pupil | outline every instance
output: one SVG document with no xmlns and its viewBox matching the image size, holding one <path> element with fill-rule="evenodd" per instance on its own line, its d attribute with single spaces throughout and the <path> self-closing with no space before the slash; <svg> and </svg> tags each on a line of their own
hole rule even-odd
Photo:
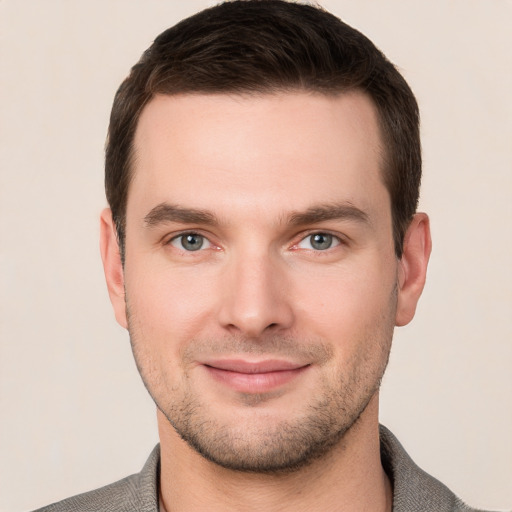
<svg viewBox="0 0 512 512">
<path fill-rule="evenodd" d="M 319 250 L 324 250 L 329 248 L 332 244 L 332 236 L 328 234 L 316 234 L 312 236 L 311 246 Z"/>
<path fill-rule="evenodd" d="M 185 235 L 182 239 L 182 244 L 185 249 L 191 251 L 195 251 L 200 249 L 203 244 L 203 240 L 201 236 L 200 235 L 188 234 L 190 235 Z"/>
</svg>

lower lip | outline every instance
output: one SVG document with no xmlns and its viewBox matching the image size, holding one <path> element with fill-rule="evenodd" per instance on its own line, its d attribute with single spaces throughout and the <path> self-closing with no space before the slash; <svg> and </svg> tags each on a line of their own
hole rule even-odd
<svg viewBox="0 0 512 512">
<path fill-rule="evenodd" d="M 218 381 L 229 386 L 236 391 L 244 393 L 252 393 L 257 394 L 272 391 L 290 382 L 304 372 L 309 367 L 306 366 L 290 370 L 275 371 L 262 373 L 243 373 L 232 371 L 224 370 L 209 366 L 204 366 L 211 376 Z"/>
</svg>

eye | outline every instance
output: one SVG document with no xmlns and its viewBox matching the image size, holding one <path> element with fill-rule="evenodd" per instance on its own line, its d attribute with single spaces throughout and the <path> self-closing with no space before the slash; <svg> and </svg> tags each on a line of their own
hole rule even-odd
<svg viewBox="0 0 512 512">
<path fill-rule="evenodd" d="M 189 251 L 197 251 L 201 249 L 208 249 L 211 245 L 208 239 L 200 234 L 194 233 L 185 233 L 171 239 L 169 243 L 174 247 L 182 250 Z"/>
<path fill-rule="evenodd" d="M 336 237 L 328 233 L 314 233 L 309 235 L 302 240 L 296 246 L 303 249 L 311 249 L 317 251 L 321 251 L 329 249 L 340 245 L 340 240 Z"/>
</svg>

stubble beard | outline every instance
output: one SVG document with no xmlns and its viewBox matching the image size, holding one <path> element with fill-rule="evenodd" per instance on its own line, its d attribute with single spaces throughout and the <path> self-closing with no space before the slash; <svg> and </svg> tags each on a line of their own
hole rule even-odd
<svg viewBox="0 0 512 512">
<path fill-rule="evenodd" d="M 170 404 L 164 409 L 157 405 L 182 439 L 206 459 L 227 469 L 244 472 L 267 474 L 281 474 L 292 473 L 325 456 L 334 446 L 338 445 L 348 431 L 353 428 L 379 387 L 380 380 L 374 387 L 368 389 L 356 404 L 347 404 L 345 398 L 340 393 L 332 392 L 309 404 L 301 417 L 277 422 L 271 416 L 266 423 L 260 419 L 257 427 L 243 423 L 240 427 L 235 424 L 229 425 L 209 418 L 204 406 L 196 397 L 190 396 L 178 404 Z M 248 401 L 260 402 L 259 397 L 251 396 Z M 352 394 L 352 390 L 346 389 L 347 394 Z"/>
<path fill-rule="evenodd" d="M 333 383 L 324 375 L 316 398 L 310 401 L 299 416 L 277 421 L 269 415 L 268 420 L 252 423 L 232 421 L 212 417 L 207 403 L 201 400 L 201 396 L 190 387 L 189 376 L 185 373 L 179 386 L 172 389 L 167 388 L 156 361 L 152 359 L 139 329 L 133 328 L 137 324 L 127 308 L 131 344 L 136 363 L 144 384 L 157 406 L 181 438 L 206 459 L 222 467 L 236 471 L 266 474 L 281 474 L 295 472 L 327 454 L 331 449 L 342 441 L 347 432 L 355 426 L 371 400 L 377 394 L 388 362 L 394 327 L 395 307 L 391 308 L 364 339 L 359 340 L 360 346 L 366 348 L 352 361 L 343 361 L 343 367 L 337 369 L 337 378 Z M 256 353 L 273 357 L 300 353 L 313 358 L 320 366 L 329 362 L 332 356 L 332 347 L 317 341 L 299 342 L 295 339 L 274 336 L 265 340 L 234 339 L 219 341 L 201 340 L 191 341 L 183 356 L 184 360 L 206 347 L 214 347 L 221 353 Z M 256 407 L 268 400 L 268 396 L 248 394 L 240 397 L 246 407 Z"/>
</svg>

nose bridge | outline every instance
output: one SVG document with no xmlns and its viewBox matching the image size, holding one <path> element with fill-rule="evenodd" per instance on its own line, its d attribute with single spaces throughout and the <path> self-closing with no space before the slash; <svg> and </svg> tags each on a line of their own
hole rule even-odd
<svg viewBox="0 0 512 512">
<path fill-rule="evenodd" d="M 278 330 L 290 327 L 293 320 L 293 314 L 290 303 L 286 295 L 286 277 L 280 261 L 267 249 L 249 249 L 232 255 L 227 266 L 224 284 L 226 288 L 222 294 L 224 298 L 221 308 L 219 319 L 223 327 L 236 330 L 248 337 L 256 337 L 269 329 Z"/>
</svg>

